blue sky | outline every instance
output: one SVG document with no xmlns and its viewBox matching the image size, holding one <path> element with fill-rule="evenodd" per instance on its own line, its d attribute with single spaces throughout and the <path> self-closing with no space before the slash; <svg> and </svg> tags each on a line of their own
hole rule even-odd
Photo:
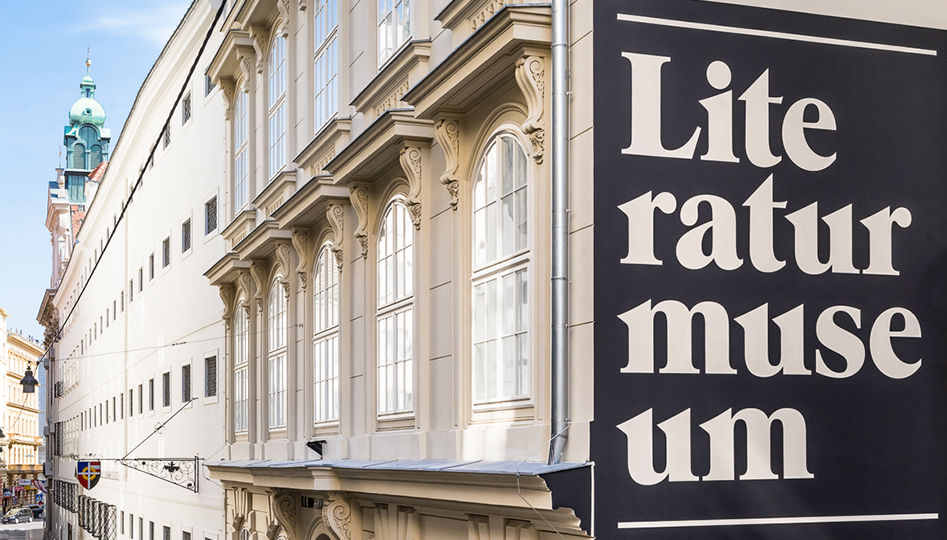
<svg viewBox="0 0 947 540">
<path fill-rule="evenodd" d="M 97 85 L 96 98 L 105 108 L 114 146 L 139 87 L 166 41 L 189 6 L 191 0 L 105 0 L 81 3 L 52 0 L 44 2 L 17 2 L 16 7 L 6 9 L 0 24 L 5 44 L 0 82 L 7 101 L 0 114 L 0 147 L 5 149 L 6 159 L 0 178 L 0 206 L 3 220 L 0 232 L 0 306 L 9 313 L 8 326 L 41 339 L 42 329 L 35 319 L 44 291 L 49 285 L 51 253 L 50 237 L 45 227 L 48 182 L 54 180 L 68 109 L 79 96 L 79 83 L 85 72 L 86 46 L 91 46 L 92 66 L 91 73 Z"/>
</svg>

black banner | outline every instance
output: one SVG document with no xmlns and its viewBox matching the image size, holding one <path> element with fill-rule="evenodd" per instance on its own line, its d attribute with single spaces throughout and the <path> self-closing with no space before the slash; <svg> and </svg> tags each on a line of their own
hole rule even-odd
<svg viewBox="0 0 947 540">
<path fill-rule="evenodd" d="M 595 404 L 591 449 L 595 467 L 595 532 L 599 538 L 947 538 L 947 398 L 947 208 L 947 33 L 935 30 L 697 1 L 596 0 L 594 4 Z"/>
</svg>

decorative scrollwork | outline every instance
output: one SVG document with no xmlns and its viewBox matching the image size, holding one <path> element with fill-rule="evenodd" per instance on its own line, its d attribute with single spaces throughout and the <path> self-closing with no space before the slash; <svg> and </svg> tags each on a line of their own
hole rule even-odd
<svg viewBox="0 0 947 540">
<path fill-rule="evenodd" d="M 444 154 L 446 163 L 445 172 L 440 176 L 440 181 L 447 189 L 451 198 L 450 204 L 453 210 L 457 209 L 459 194 L 459 177 L 458 173 L 460 152 L 460 132 L 458 120 L 451 118 L 445 118 L 437 121 L 435 125 L 435 135 Z"/>
<path fill-rule="evenodd" d="M 523 132 L 530 137 L 533 148 L 532 156 L 537 163 L 542 163 L 543 159 L 545 131 L 542 120 L 544 110 L 545 64 L 542 57 L 534 56 L 527 56 L 517 60 L 515 75 L 516 81 L 526 100 L 528 115 L 526 120 L 522 125 Z"/>
<path fill-rule="evenodd" d="M 323 506 L 323 520 L 334 533 L 342 540 L 352 540 L 352 530 L 360 530 L 361 526 L 358 520 L 359 516 L 357 512 L 353 507 L 353 502 L 340 494 L 334 494 L 332 499 L 327 504 Z"/>
<path fill-rule="evenodd" d="M 292 229 L 292 240 L 293 246 L 297 252 L 299 261 L 296 270 L 297 275 L 299 278 L 301 287 L 304 292 L 307 289 L 308 279 L 308 273 L 307 269 L 309 265 L 310 253 L 311 249 L 309 239 L 309 233 L 304 229 Z"/>
<path fill-rule="evenodd" d="M 357 213 L 358 223 L 354 233 L 361 246 L 361 256 L 366 259 L 368 251 L 368 216 L 369 194 L 367 187 L 360 185 L 353 185 L 350 189 L 350 200 Z"/>
<path fill-rule="evenodd" d="M 118 460 L 122 465 L 197 493 L 199 489 L 200 458 L 194 457 L 192 458 L 139 458 Z"/>
<path fill-rule="evenodd" d="M 400 150 L 400 163 L 409 185 L 407 200 L 408 209 L 415 229 L 420 229 L 421 207 L 420 193 L 422 177 L 422 158 L 421 147 L 406 145 Z"/>
<path fill-rule="evenodd" d="M 333 232 L 333 236 L 331 248 L 336 260 L 338 270 L 341 271 L 343 264 L 343 250 L 342 246 L 344 227 L 344 208 L 341 204 L 335 203 L 329 203 L 326 208 L 326 215 L 329 225 Z"/>
</svg>

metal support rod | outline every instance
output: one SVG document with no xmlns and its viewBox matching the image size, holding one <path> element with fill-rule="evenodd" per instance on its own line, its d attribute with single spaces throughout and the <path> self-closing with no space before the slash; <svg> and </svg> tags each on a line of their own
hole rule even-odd
<svg viewBox="0 0 947 540">
<path fill-rule="evenodd" d="M 569 365 L 568 314 L 569 305 L 568 290 L 569 285 L 568 274 L 569 249 L 568 238 L 568 130 L 568 0 L 552 0 L 552 141 L 551 156 L 552 176 L 551 181 L 552 203 L 551 332 L 551 440 L 548 459 L 549 465 L 561 462 L 569 427 L 568 386 Z"/>
</svg>

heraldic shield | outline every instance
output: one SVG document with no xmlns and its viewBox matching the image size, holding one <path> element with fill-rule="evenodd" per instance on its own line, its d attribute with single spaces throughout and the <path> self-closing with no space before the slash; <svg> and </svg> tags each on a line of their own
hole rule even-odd
<svg viewBox="0 0 947 540">
<path fill-rule="evenodd" d="M 87 489 L 91 489 L 95 487 L 99 481 L 101 476 L 101 465 L 100 461 L 97 460 L 93 461 L 77 461 L 76 477 L 83 488 Z"/>
</svg>

